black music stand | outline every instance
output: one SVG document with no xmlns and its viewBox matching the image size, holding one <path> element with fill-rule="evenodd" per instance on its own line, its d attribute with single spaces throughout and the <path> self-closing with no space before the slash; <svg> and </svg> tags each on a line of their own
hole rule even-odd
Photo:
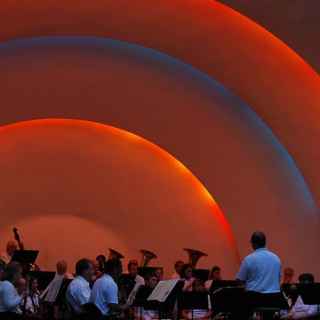
<svg viewBox="0 0 320 320">
<path fill-rule="evenodd" d="M 38 283 L 39 290 L 42 291 L 46 289 L 55 276 L 55 272 L 43 271 L 32 271 L 28 272 L 28 274 L 29 277 L 37 279 Z"/>
<path fill-rule="evenodd" d="M 309 305 L 320 305 L 320 283 L 311 283 L 309 284 L 299 284 L 297 285 L 298 289 L 298 293 L 301 297 L 303 301 L 304 304 Z"/>
<path fill-rule="evenodd" d="M 222 287 L 218 289 L 211 293 L 212 308 L 216 314 L 222 313 L 223 314 L 229 314 L 235 319 L 246 319 L 238 316 L 246 313 L 246 304 L 245 289 L 242 287 Z"/>
<path fill-rule="evenodd" d="M 210 272 L 208 269 L 194 269 L 193 272 L 193 276 L 198 279 L 204 282 L 208 280 Z"/>
<path fill-rule="evenodd" d="M 241 281 L 235 280 L 215 280 L 214 282 L 213 280 L 211 286 L 209 290 L 210 293 L 214 293 L 217 290 L 223 288 L 228 288 L 243 287 L 243 285 Z"/>
<path fill-rule="evenodd" d="M 23 274 L 27 274 L 30 271 L 31 267 L 35 262 L 38 256 L 39 252 L 40 251 L 34 250 L 16 250 L 13 255 L 11 261 L 14 262 L 19 262 L 21 265 L 23 270 Z"/>
<path fill-rule="evenodd" d="M 180 294 L 178 301 L 178 306 L 179 314 L 181 314 L 183 309 L 184 310 L 190 310 L 192 313 L 192 320 L 194 315 L 193 312 L 195 310 L 210 310 L 209 305 L 209 295 L 207 291 L 204 292 L 184 292 Z"/>
<path fill-rule="evenodd" d="M 162 272 L 163 274 L 163 267 L 139 267 L 138 270 L 138 274 L 144 278 L 150 274 L 154 274 L 156 271 L 160 269 Z"/>
</svg>

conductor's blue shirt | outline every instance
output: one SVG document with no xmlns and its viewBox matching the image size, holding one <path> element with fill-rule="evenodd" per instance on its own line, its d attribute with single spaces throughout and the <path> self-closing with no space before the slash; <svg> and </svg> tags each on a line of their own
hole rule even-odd
<svg viewBox="0 0 320 320">
<path fill-rule="evenodd" d="M 280 292 L 281 270 L 281 262 L 279 257 L 275 254 L 270 251 L 266 248 L 261 248 L 256 250 L 251 254 L 244 258 L 237 276 L 237 280 L 238 279 L 245 282 L 246 290 L 249 291 L 253 291 L 261 293 L 275 293 Z"/>
</svg>

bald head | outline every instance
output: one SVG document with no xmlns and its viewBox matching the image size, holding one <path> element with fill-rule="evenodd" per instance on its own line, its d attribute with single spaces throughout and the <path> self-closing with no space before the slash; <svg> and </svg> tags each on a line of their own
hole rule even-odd
<svg viewBox="0 0 320 320">
<path fill-rule="evenodd" d="M 257 231 L 253 233 L 251 237 L 251 243 L 254 250 L 261 248 L 264 248 L 266 245 L 266 237 L 264 233 L 260 231 Z"/>
<path fill-rule="evenodd" d="M 60 275 L 64 275 L 67 271 L 67 262 L 63 260 L 59 261 L 58 261 L 56 266 L 57 270 L 57 273 Z"/>
<path fill-rule="evenodd" d="M 13 254 L 17 249 L 17 245 L 15 241 L 9 241 L 7 244 L 6 249 L 7 253 L 11 258 L 13 255 Z"/>
</svg>

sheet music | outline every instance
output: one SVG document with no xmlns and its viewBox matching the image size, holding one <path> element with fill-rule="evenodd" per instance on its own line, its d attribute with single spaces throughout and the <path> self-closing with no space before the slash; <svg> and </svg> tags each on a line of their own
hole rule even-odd
<svg viewBox="0 0 320 320">
<path fill-rule="evenodd" d="M 174 279 L 172 280 L 160 281 L 155 288 L 147 300 L 150 301 L 152 301 L 165 302 L 169 295 L 175 287 L 176 285 L 180 280 L 178 279 Z"/>
</svg>

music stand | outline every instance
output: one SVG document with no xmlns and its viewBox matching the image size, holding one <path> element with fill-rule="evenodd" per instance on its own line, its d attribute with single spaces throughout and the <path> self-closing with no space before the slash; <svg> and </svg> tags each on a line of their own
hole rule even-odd
<svg viewBox="0 0 320 320">
<path fill-rule="evenodd" d="M 138 270 L 138 274 L 144 278 L 150 274 L 154 274 L 157 270 L 161 270 L 162 274 L 163 272 L 163 267 L 139 267 Z"/>
<path fill-rule="evenodd" d="M 39 290 L 42 291 L 46 289 L 55 276 L 55 272 L 41 271 L 30 271 L 28 274 L 29 277 L 37 279 L 38 283 Z"/>
<path fill-rule="evenodd" d="M 185 292 L 181 293 L 178 299 L 178 304 L 179 314 L 181 314 L 183 309 L 184 310 L 190 310 L 192 313 L 192 320 L 194 315 L 194 313 L 193 315 L 194 310 L 208 310 L 209 312 L 209 303 L 208 299 L 209 295 L 207 291 L 204 292 Z"/>
<path fill-rule="evenodd" d="M 223 287 L 216 290 L 211 294 L 212 308 L 216 313 L 224 313 L 228 314 L 237 315 L 242 314 L 246 302 L 245 295 L 245 289 L 241 287 Z"/>
<path fill-rule="evenodd" d="M 22 273 L 25 275 L 30 271 L 31 267 L 35 262 L 38 256 L 39 252 L 40 251 L 34 250 L 16 250 L 13 255 L 11 261 L 20 263 L 22 267 Z"/>
<path fill-rule="evenodd" d="M 176 282 L 174 286 L 173 286 L 170 291 L 171 292 L 167 291 L 165 300 L 163 301 L 154 300 L 150 300 L 150 296 L 148 299 L 148 302 L 153 302 L 158 303 L 158 307 L 159 319 L 170 319 L 174 311 L 176 303 L 180 294 L 182 293 L 183 285 L 184 287 L 184 282 L 182 281 L 176 281 Z M 171 282 L 169 281 L 174 281 L 176 280 L 168 280 L 166 281 L 160 281 L 160 283 Z M 154 290 L 158 289 L 156 287 Z"/>
<path fill-rule="evenodd" d="M 214 282 L 213 280 L 211 286 L 209 290 L 210 293 L 214 293 L 217 290 L 223 288 L 228 288 L 241 287 L 243 286 L 241 282 L 242 281 L 234 280 L 215 280 Z"/>
<path fill-rule="evenodd" d="M 208 280 L 210 272 L 208 269 L 194 269 L 193 272 L 193 276 L 198 279 L 204 282 Z"/>
<path fill-rule="evenodd" d="M 307 284 L 298 284 L 298 292 L 302 299 L 304 304 L 307 305 L 320 305 L 320 283 L 311 283 Z"/>
</svg>

